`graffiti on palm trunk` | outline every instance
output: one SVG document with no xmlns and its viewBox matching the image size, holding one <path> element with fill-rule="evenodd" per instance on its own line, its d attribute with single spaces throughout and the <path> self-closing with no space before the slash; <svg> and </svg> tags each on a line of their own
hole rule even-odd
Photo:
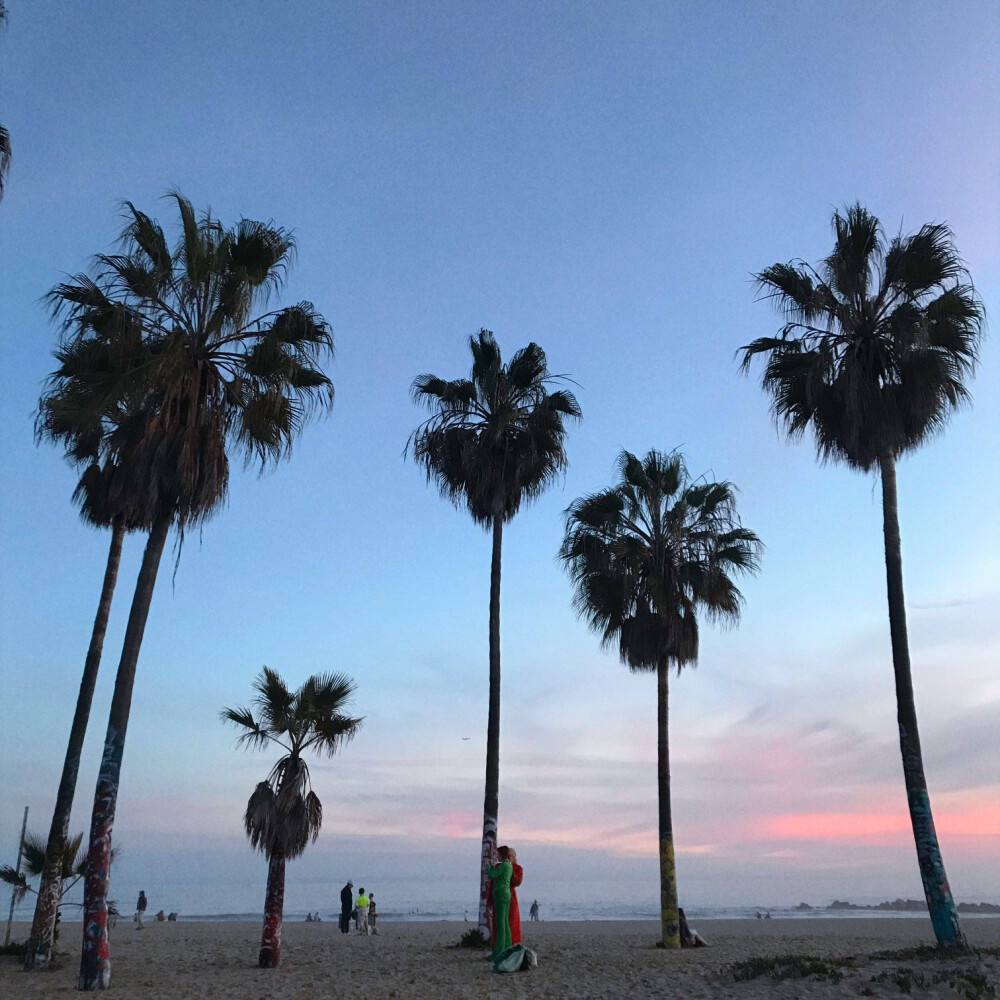
<svg viewBox="0 0 1000 1000">
<path fill-rule="evenodd" d="M 674 848 L 672 838 L 661 838 L 660 843 L 661 916 L 664 940 L 675 937 L 679 934 L 679 916 L 677 906 L 677 896 L 675 862 Z"/>
<path fill-rule="evenodd" d="M 494 817 L 485 817 L 484 821 L 481 851 L 481 881 L 479 907 L 479 919 L 478 924 L 481 929 L 485 928 L 489 929 L 492 900 L 490 896 L 490 882 L 486 875 L 486 867 L 492 863 L 492 855 L 497 843 L 497 823 Z"/>
<path fill-rule="evenodd" d="M 950 886 L 946 874 L 933 819 L 930 801 L 924 777 L 920 750 L 915 740 L 911 739 L 905 728 L 901 724 L 899 729 L 909 810 L 923 888 L 934 930 L 939 941 L 946 942 L 961 940 L 962 936 Z"/>
<path fill-rule="evenodd" d="M 81 961 L 80 988 L 91 988 L 95 982 L 105 988 L 110 982 L 110 951 L 107 933 L 107 898 L 111 852 L 111 840 L 123 751 L 124 738 L 113 725 L 109 725 L 97 783 L 84 885 L 84 934 Z"/>
</svg>

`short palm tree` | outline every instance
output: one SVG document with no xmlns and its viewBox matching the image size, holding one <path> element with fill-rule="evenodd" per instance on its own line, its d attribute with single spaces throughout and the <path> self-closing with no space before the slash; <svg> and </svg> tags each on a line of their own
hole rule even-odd
<svg viewBox="0 0 1000 1000">
<path fill-rule="evenodd" d="M 691 481 L 681 456 L 652 450 L 642 459 L 624 450 L 618 458 L 620 481 L 610 488 L 575 501 L 566 513 L 566 534 L 559 554 L 575 585 L 574 606 L 600 636 L 604 646 L 617 648 L 621 661 L 633 671 L 655 671 L 657 678 L 659 839 L 662 946 L 672 948 L 681 947 L 671 810 L 668 728 L 668 670 L 673 665 L 679 670 L 697 660 L 699 644 L 698 614 L 733 625 L 739 620 L 743 598 L 732 576 L 758 570 L 761 543 L 755 534 L 741 525 L 736 510 L 734 488 L 728 482 Z"/>
<path fill-rule="evenodd" d="M 278 673 L 265 667 L 253 685 L 258 693 L 253 708 L 224 709 L 220 716 L 243 730 L 238 743 L 258 749 L 273 743 L 287 751 L 273 767 L 267 779 L 259 783 L 248 801 L 243 823 L 251 845 L 268 858 L 268 873 L 259 967 L 276 967 L 280 961 L 285 862 L 301 855 L 310 841 L 315 842 L 322 823 L 322 804 L 311 788 L 308 766 L 303 755 L 310 751 L 331 756 L 356 734 L 363 720 L 346 715 L 344 711 L 355 689 L 354 682 L 344 674 L 316 674 L 295 691 L 290 691 Z"/>
<path fill-rule="evenodd" d="M 47 851 L 47 841 L 36 835 L 28 834 L 24 839 L 21 871 L 7 865 L 0 867 L 0 880 L 12 887 L 14 903 L 20 903 L 28 893 L 39 893 L 42 887 L 32 888 L 32 882 L 43 877 L 49 863 Z M 66 836 L 61 843 L 57 858 L 59 870 L 58 893 L 56 897 L 57 911 L 63 899 L 86 874 L 86 852 L 81 848 L 83 837 L 82 832 L 72 837 Z"/>
<path fill-rule="evenodd" d="M 742 348 L 744 371 L 758 354 L 766 357 L 762 380 L 778 422 L 795 438 L 811 427 L 820 457 L 844 462 L 853 469 L 880 472 L 890 631 L 903 771 L 922 882 L 937 941 L 944 946 L 964 943 L 934 827 L 919 741 L 907 636 L 897 501 L 896 460 L 942 429 L 952 411 L 969 397 L 964 383 L 974 370 L 983 322 L 983 308 L 945 225 L 929 223 L 912 234 L 887 240 L 878 220 L 858 204 L 833 215 L 834 249 L 816 269 L 801 261 L 773 265 L 756 275 L 761 296 L 772 301 L 786 320 L 777 337 L 759 338 Z"/>
<path fill-rule="evenodd" d="M 483 833 L 481 847 L 479 930 L 486 934 L 487 868 L 496 845 L 499 778 L 500 670 L 500 593 L 502 530 L 524 504 L 537 498 L 568 465 L 564 445 L 566 419 L 581 419 L 580 409 L 571 392 L 551 387 L 560 377 L 550 375 L 544 351 L 535 342 L 516 352 L 505 366 L 492 332 L 483 330 L 468 339 L 473 361 L 469 378 L 448 381 L 427 373 L 416 378 L 412 386 L 413 401 L 427 405 L 434 414 L 413 433 L 408 445 L 416 462 L 454 505 L 466 508 L 476 523 L 493 532 L 489 614 L 489 699 Z"/>
<path fill-rule="evenodd" d="M 160 560 L 169 529 L 201 522 L 217 510 L 226 497 L 231 450 L 262 467 L 287 455 L 304 421 L 315 408 L 332 405 L 333 386 L 318 364 L 332 353 L 332 335 L 326 322 L 308 302 L 268 311 L 266 301 L 279 288 L 296 248 L 291 234 L 275 225 L 245 219 L 228 229 L 208 213 L 197 217 L 189 201 L 175 192 L 181 232 L 172 251 L 158 222 L 128 203 L 120 254 L 98 254 L 93 275 L 78 275 L 54 288 L 48 297 L 69 338 L 106 347 L 115 364 L 76 372 L 71 384 L 76 400 L 95 414 L 105 414 L 118 399 L 140 400 L 140 417 L 123 432 L 105 425 L 99 445 L 100 463 L 110 462 L 119 472 L 115 487 L 142 504 L 151 524 L 130 611 L 109 718 L 90 831 L 88 873 L 85 883 L 84 938 L 79 987 L 86 990 L 109 985 L 110 961 L 106 929 L 109 848 L 136 666 Z M 133 343 L 136 329 L 141 333 L 141 351 Z"/>
<path fill-rule="evenodd" d="M 112 398 L 107 412 L 99 414 L 92 413 L 88 394 L 79 400 L 74 379 L 77 374 L 110 369 L 112 362 L 106 344 L 99 340 L 75 337 L 56 352 L 60 364 L 50 381 L 50 390 L 41 398 L 37 423 L 37 438 L 63 444 L 67 460 L 84 470 L 73 495 L 85 524 L 111 530 L 110 546 L 97 610 L 86 657 L 46 848 L 46 861 L 37 894 L 32 926 L 25 948 L 24 969 L 46 969 L 51 958 L 59 902 L 63 894 L 64 867 L 62 860 L 69 833 L 69 823 L 82 752 L 126 532 L 151 528 L 148 517 L 128 491 L 117 489 L 122 477 L 110 459 L 99 465 L 100 444 L 108 427 L 117 435 L 129 433 L 128 428 L 141 420 L 131 399 Z M 139 331 L 134 331 L 136 344 L 140 344 Z"/>
</svg>

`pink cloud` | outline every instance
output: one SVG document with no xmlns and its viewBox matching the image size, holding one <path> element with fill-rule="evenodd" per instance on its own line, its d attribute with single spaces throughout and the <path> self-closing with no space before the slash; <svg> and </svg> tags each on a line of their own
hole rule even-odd
<svg viewBox="0 0 1000 1000">
<path fill-rule="evenodd" d="M 758 837 L 786 840 L 863 840 L 873 842 L 896 842 L 908 838 L 911 833 L 910 819 L 906 812 L 844 812 L 816 812 L 788 813 L 763 820 L 759 827 Z M 1000 800 L 966 807 L 956 806 L 946 802 L 935 809 L 935 826 L 940 836 L 1000 836 Z"/>
<path fill-rule="evenodd" d="M 451 810 L 441 815 L 438 821 L 438 833 L 443 836 L 452 839 L 466 838 L 480 833 L 482 828 L 482 815 L 471 810 Z"/>
</svg>

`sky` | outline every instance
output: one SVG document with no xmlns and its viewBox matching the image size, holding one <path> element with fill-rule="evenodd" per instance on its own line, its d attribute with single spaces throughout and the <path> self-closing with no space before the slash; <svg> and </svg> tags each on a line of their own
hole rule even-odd
<svg viewBox="0 0 1000 1000">
<path fill-rule="evenodd" d="M 227 223 L 249 216 L 292 228 L 299 252 L 280 302 L 311 299 L 336 332 L 333 414 L 307 427 L 290 460 L 264 477 L 234 469 L 228 506 L 184 544 L 173 580 L 173 548 L 160 573 L 138 669 L 115 830 L 122 851 L 111 892 L 188 912 L 252 911 L 263 902 L 264 866 L 242 836 L 242 808 L 274 756 L 238 750 L 218 710 L 250 701 L 252 680 L 264 663 L 296 685 L 317 670 L 342 670 L 355 679 L 363 731 L 340 755 L 311 767 L 326 812 L 320 841 L 289 867 L 289 907 L 325 906 L 345 879 L 377 881 L 391 909 L 452 897 L 475 901 L 485 753 L 489 537 L 436 493 L 402 450 L 423 414 L 409 401 L 409 383 L 423 371 L 455 378 L 469 371 L 468 335 L 490 328 L 506 356 L 533 339 L 546 350 L 551 370 L 572 376 L 585 419 L 567 433 L 567 475 L 506 529 L 503 554 L 500 839 L 517 844 L 528 894 L 550 900 L 657 899 L 655 679 L 629 674 L 572 613 L 570 583 L 556 560 L 567 505 L 612 481 L 618 450 L 682 449 L 691 470 L 735 482 L 742 519 L 767 545 L 760 576 L 745 581 L 743 622 L 733 631 L 703 628 L 699 664 L 671 682 L 672 801 L 682 904 L 753 905 L 921 895 L 899 766 L 882 556 L 880 493 L 876 479 L 817 462 L 810 440 L 790 444 L 777 432 L 756 379 L 738 374 L 736 349 L 780 325 L 768 304 L 755 302 L 751 273 L 791 257 L 815 261 L 829 251 L 832 210 L 860 200 L 894 233 L 947 221 L 991 318 L 1000 298 L 1000 52 L 1000 8 L 979 2 L 506 4 L 160 2 L 12 3 L 0 44 L 1 119 L 10 131 L 14 157 L 0 213 L 0 330 L 3 336 L 0 511 L 3 707 L 0 711 L 0 863 L 13 863 L 24 805 L 33 831 L 47 831 L 109 540 L 81 523 L 70 501 L 75 476 L 54 447 L 34 445 L 33 415 L 57 338 L 39 297 L 116 240 L 124 198 L 173 227 L 166 191 L 176 188 Z M 1000 475 L 1000 347 L 986 338 L 970 406 L 956 413 L 945 433 L 899 464 L 900 515 L 914 680 L 928 782 L 955 897 L 1000 901 Z M 71 823 L 85 830 L 141 539 L 127 540 Z"/>
</svg>

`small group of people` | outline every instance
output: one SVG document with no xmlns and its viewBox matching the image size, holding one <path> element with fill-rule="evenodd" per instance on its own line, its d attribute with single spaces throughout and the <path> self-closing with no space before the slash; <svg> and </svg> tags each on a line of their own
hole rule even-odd
<svg viewBox="0 0 1000 1000">
<path fill-rule="evenodd" d="M 341 892 L 341 911 L 339 925 L 341 933 L 349 933 L 351 920 L 354 920 L 356 933 L 370 935 L 380 935 L 377 925 L 377 908 L 373 893 L 368 895 L 362 886 L 357 897 L 353 897 L 353 882 L 348 880 Z"/>
<path fill-rule="evenodd" d="M 148 907 L 148 901 L 144 891 L 140 890 L 139 896 L 136 905 L 134 917 L 134 922 L 139 930 L 144 929 L 144 920 L 145 912 Z M 173 911 L 167 914 L 162 909 L 156 913 L 155 918 L 158 922 L 176 922 L 178 918 L 177 912 Z"/>
</svg>

